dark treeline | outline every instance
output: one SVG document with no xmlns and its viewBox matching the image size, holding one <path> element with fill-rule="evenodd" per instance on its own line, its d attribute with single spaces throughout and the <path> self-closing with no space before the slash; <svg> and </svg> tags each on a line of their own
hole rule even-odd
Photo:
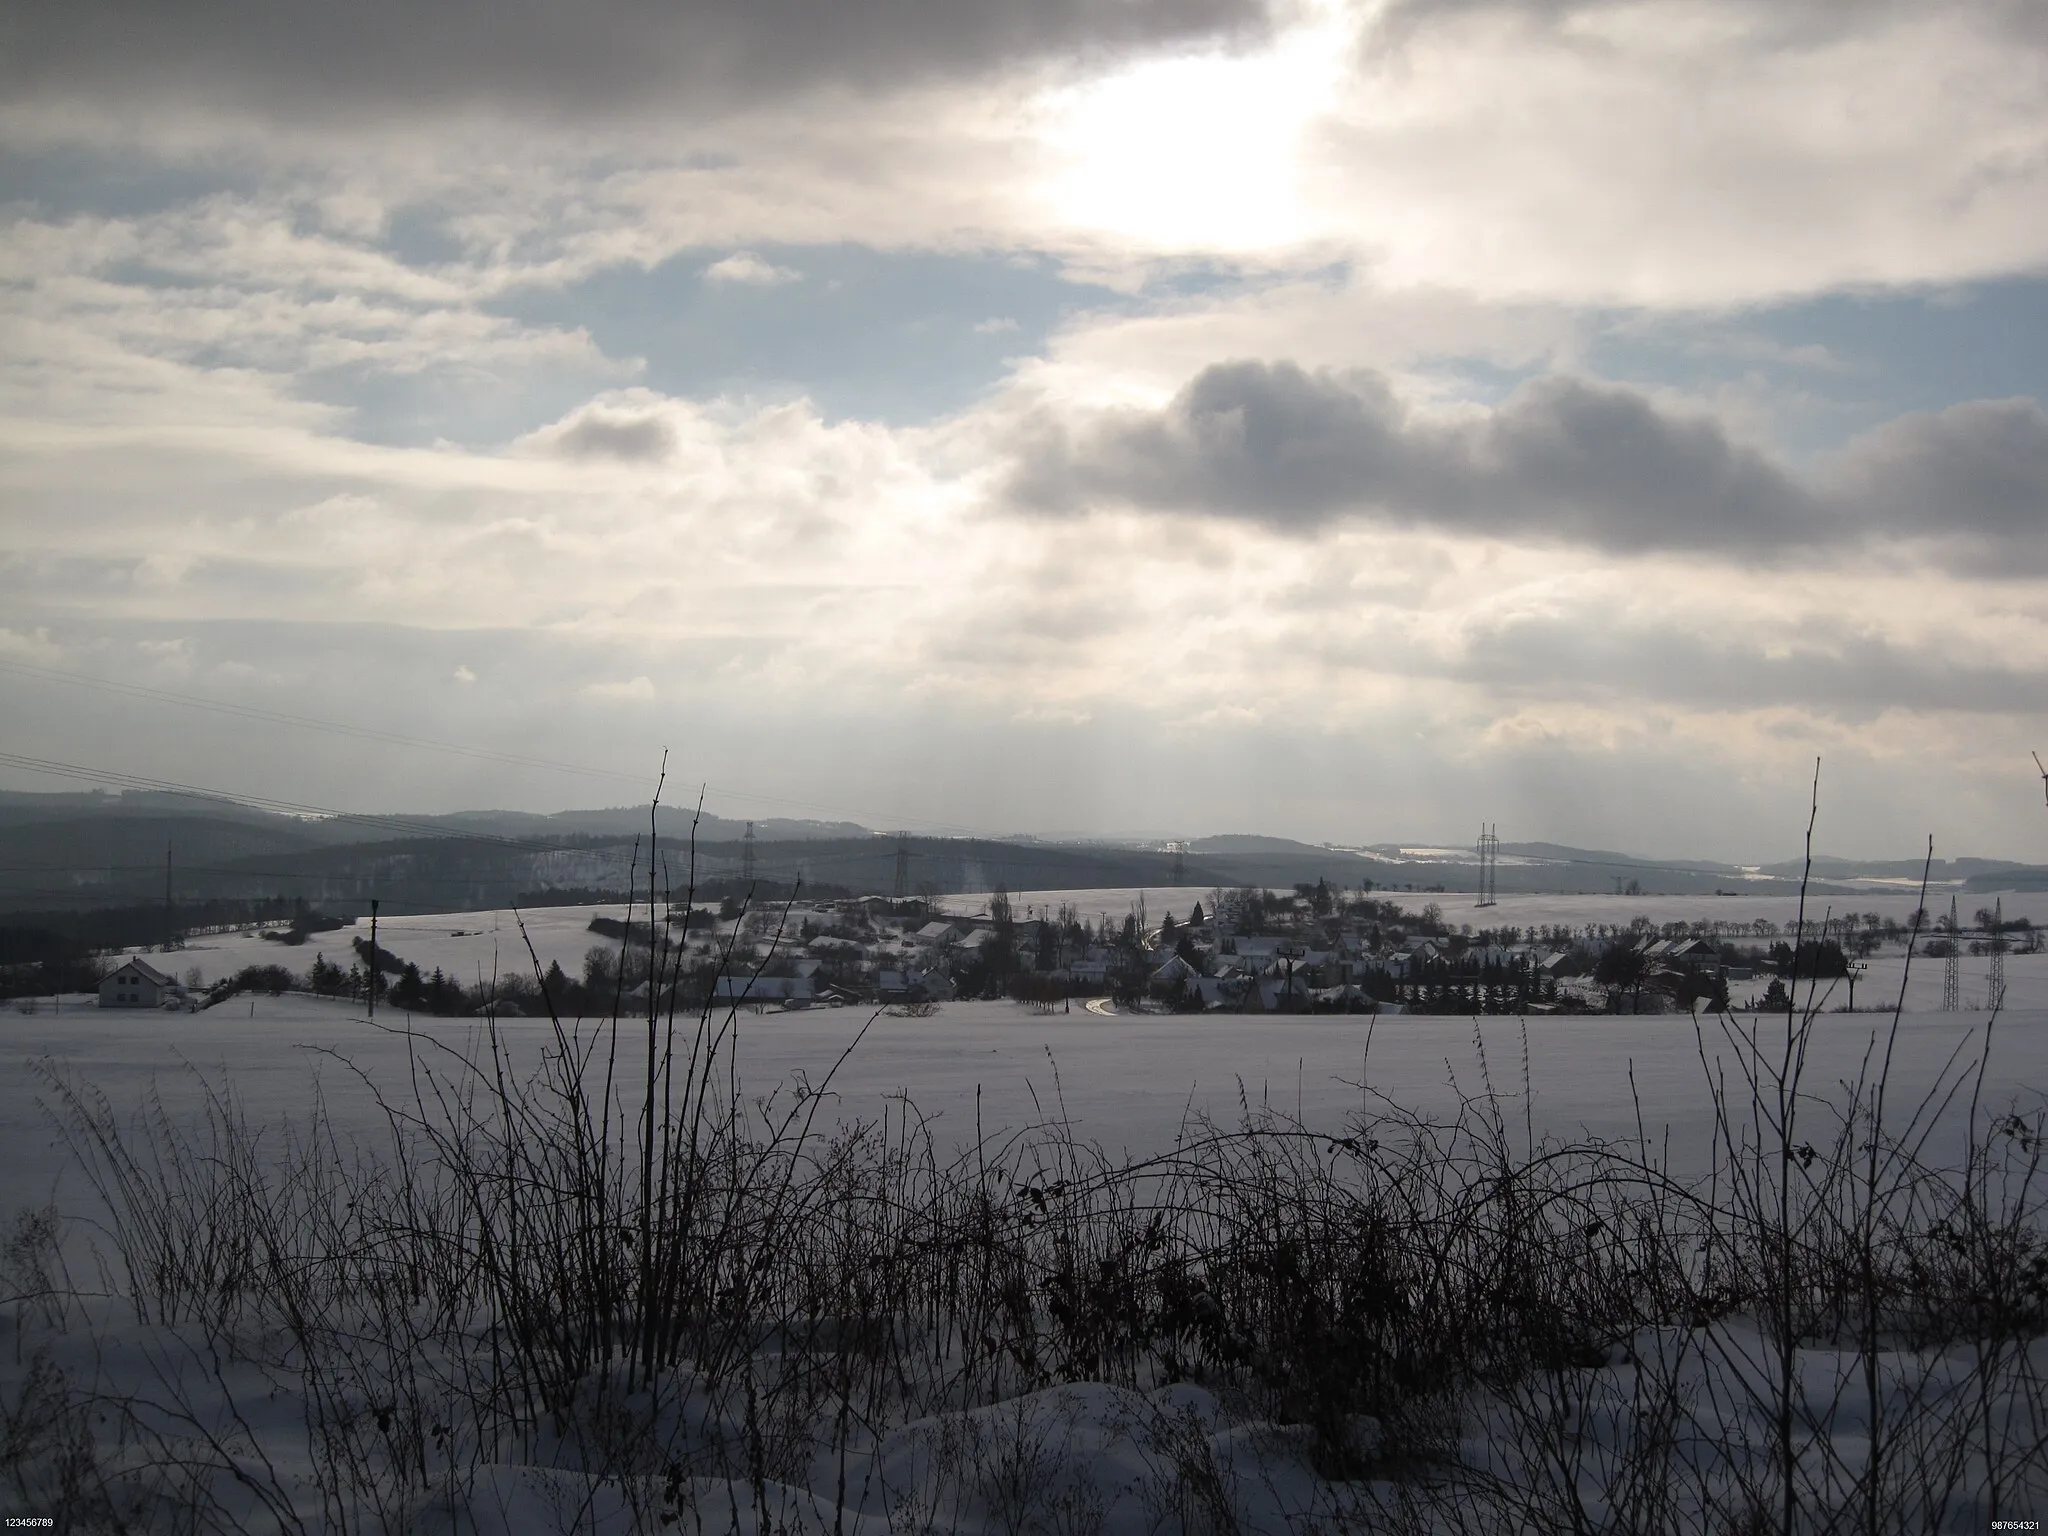
<svg viewBox="0 0 2048 1536">
<path fill-rule="evenodd" d="M 99 955 L 135 947 L 163 945 L 164 940 L 282 920 L 291 925 L 283 931 L 300 935 L 317 930 L 320 921 L 299 899 L 271 898 L 250 901 L 222 900 L 184 903 L 168 910 L 162 902 L 81 910 L 42 910 L 10 914 L 0 929 L 0 998 L 95 990 L 108 966 Z"/>
<path fill-rule="evenodd" d="M 80 941 L 47 928 L 12 924 L 0 926 L 0 999 L 87 990 L 97 987 L 103 966 Z"/>
<path fill-rule="evenodd" d="M 220 899 L 178 902 L 168 908 L 163 901 L 84 909 L 48 909 L 8 913 L 9 927 L 49 933 L 88 950 L 105 951 L 163 943 L 167 937 L 182 937 L 275 921 L 287 921 L 307 909 L 304 900 L 285 896 L 251 899 Z"/>
</svg>

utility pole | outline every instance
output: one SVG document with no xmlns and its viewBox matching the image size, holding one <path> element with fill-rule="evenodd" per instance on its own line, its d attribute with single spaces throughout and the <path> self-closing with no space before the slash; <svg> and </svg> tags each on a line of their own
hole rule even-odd
<svg viewBox="0 0 2048 1536">
<path fill-rule="evenodd" d="M 369 1020 L 374 1022 L 376 998 L 379 978 L 378 923 L 379 901 L 372 897 L 370 904 L 370 953 L 368 959 L 368 980 L 367 987 Z"/>
</svg>

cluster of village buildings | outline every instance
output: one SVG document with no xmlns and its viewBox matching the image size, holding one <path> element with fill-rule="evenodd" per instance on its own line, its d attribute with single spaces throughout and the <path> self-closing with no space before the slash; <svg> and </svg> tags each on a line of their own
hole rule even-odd
<svg viewBox="0 0 2048 1536">
<path fill-rule="evenodd" d="M 1750 974 L 1729 965 L 1717 944 L 1682 931 L 1627 928 L 1584 934 L 1452 931 L 1435 908 L 1414 915 L 1385 902 L 1344 903 L 1302 896 L 1221 892 L 1177 922 L 1170 912 L 1155 926 L 1136 910 L 1122 921 L 1085 922 L 1073 911 L 1013 913 L 1001 898 L 974 915 L 936 915 L 916 903 L 860 898 L 802 907 L 759 907 L 716 920 L 705 910 L 669 920 L 656 956 L 653 927 L 593 918 L 593 928 L 622 937 L 595 942 L 585 960 L 585 992 L 642 1005 L 651 989 L 676 990 L 689 1002 L 780 1008 L 937 1003 L 965 996 L 1006 996 L 1041 1003 L 1096 995 L 1182 1011 L 1536 1011 L 1615 1008 L 1658 1012 Z M 101 1007 L 184 1008 L 205 1000 L 142 955 L 129 955 L 107 974 L 100 988 Z M 1625 983 L 1593 975 L 1605 954 L 1626 950 Z"/>
<path fill-rule="evenodd" d="M 1091 926 L 1066 916 L 932 916 L 921 922 L 895 920 L 886 903 L 854 901 L 774 916 L 733 951 L 713 980 L 716 1001 L 793 1007 L 1002 995 L 1041 1001 L 1106 994 L 1189 1011 L 1381 1011 L 1610 1007 L 1613 989 L 1590 980 L 1591 968 L 1615 944 L 1640 953 L 1629 1005 L 1656 1009 L 1662 1001 L 1731 976 L 1719 949 L 1705 939 L 1648 932 L 1576 938 L 1568 944 L 1450 933 L 1436 920 L 1395 913 L 1383 903 L 1376 917 L 1314 914 L 1307 897 L 1266 915 L 1259 932 L 1246 932 L 1236 897 L 1221 892 L 1211 911 L 1149 926 L 1135 913 L 1122 925 Z"/>
</svg>

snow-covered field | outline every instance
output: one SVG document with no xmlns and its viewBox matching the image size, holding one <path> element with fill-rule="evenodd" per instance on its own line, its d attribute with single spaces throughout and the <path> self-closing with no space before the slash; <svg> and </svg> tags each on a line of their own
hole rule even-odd
<svg viewBox="0 0 2048 1536">
<path fill-rule="evenodd" d="M 624 904 L 613 906 L 544 907 L 518 913 L 503 910 L 383 917 L 378 922 L 378 944 L 404 961 L 418 963 L 424 975 L 437 968 L 466 986 L 512 971 L 530 975 L 534 966 L 526 945 L 529 939 L 543 969 L 558 961 L 571 976 L 579 973 L 583 955 L 592 947 L 616 948 L 617 943 L 589 929 L 593 916 L 624 918 Z M 366 917 L 335 931 L 313 935 L 301 946 L 265 940 L 254 930 L 195 937 L 171 959 L 180 977 L 195 967 L 208 983 L 252 965 L 278 964 L 302 974 L 320 953 L 346 969 L 352 960 L 352 941 L 369 937 L 370 925 Z M 638 908 L 638 920 L 645 922 L 645 908 Z"/>
<path fill-rule="evenodd" d="M 1771 1492 L 1776 1346 L 1749 1313 L 1629 1331 L 1569 1365 L 1468 1392 L 1433 1431 L 1427 1467 L 1409 1466 L 1391 1423 L 1346 1420 L 1364 1461 L 1331 1468 L 1313 1414 L 1247 1364 L 1243 1383 L 1036 1379 L 1020 1365 L 985 1392 L 863 1423 L 815 1382 L 772 1457 L 733 1376 L 677 1368 L 648 1389 L 599 1372 L 564 1431 L 539 1420 L 490 1443 L 455 1411 L 496 1343 L 405 1315 L 420 1341 L 258 1309 L 240 1322 L 139 1320 L 124 1304 L 84 1297 L 45 1311 L 24 1300 L 0 1314 L 0 1407 L 9 1417 L 15 1514 L 52 1515 L 81 1435 L 92 1436 L 107 1498 L 159 1499 L 142 1525 L 261 1530 L 1071 1532 L 1075 1536 L 1223 1530 L 1705 1529 Z M 1647 1140 L 1680 1176 L 1707 1169 L 1714 1126 L 1707 1076 L 1736 1062 L 1720 1026 L 1677 1016 L 1531 1019 L 1524 1101 L 1523 1022 L 1432 1017 L 1126 1017 L 969 1002 L 914 1020 L 849 1009 L 739 1015 L 733 1073 L 743 1098 L 821 1081 L 840 1056 L 829 1117 L 902 1121 L 906 1095 L 949 1150 L 1058 1118 L 1114 1155 L 1166 1152 L 1205 1115 L 1226 1125 L 1267 1108 L 1332 1135 L 1389 1104 L 1443 1118 L 1492 1085 L 1510 1138 Z M 415 1062 L 484 1047 L 477 1022 L 362 1016 L 356 1004 L 244 996 L 199 1014 L 101 1012 L 85 997 L 0 1016 L 0 1217 L 54 1203 L 71 1227 L 48 1251 L 72 1256 L 71 1287 L 102 1288 L 82 1249 L 109 1239 L 48 1112 L 57 1102 L 36 1063 L 101 1091 L 121 1123 L 153 1092 L 175 1126 L 198 1126 L 209 1090 L 231 1092 L 272 1151 L 323 1102 L 334 1147 L 379 1147 L 389 1127 L 355 1073 L 405 1098 Z M 1866 1485 L 1872 1413 L 1853 1340 L 1808 1338 L 1792 1359 L 1802 1505 L 1847 1507 L 1881 1482 L 1885 1530 L 1974 1530 L 2048 1506 L 2041 1434 L 2048 1353 L 2038 1336 L 1996 1346 L 1960 1337 L 1919 1347 L 1888 1340 L 1876 1376 L 1893 1468 Z M 1945 1071 L 1991 1050 L 1977 1129 L 2013 1109 L 2037 1114 L 2048 1090 L 2048 956 L 2008 958 L 2010 1008 L 1999 1016 L 1908 1011 L 1899 1022 L 1890 1102 L 1909 1108 Z M 380 939 L 403 957 L 450 970 L 512 947 L 502 925 L 467 914 L 380 924 Z M 1888 1042 L 1889 1014 L 1823 1014 L 1811 1038 L 1805 1083 L 1823 1099 Z M 530 923 L 540 955 L 572 967 L 592 942 L 586 909 L 556 909 Z M 498 1037 L 515 1068 L 536 1063 L 552 1037 L 546 1020 L 501 1020 Z M 1968 1094 L 1953 1101 L 1922 1156 L 1936 1168 L 1961 1164 Z M 253 939 L 217 946 L 221 972 L 280 957 L 279 946 Z M 1897 959 L 1873 963 L 1858 1004 L 1896 991 Z M 1908 1004 L 1938 1000 L 1941 965 L 1918 961 Z M 1803 1133 L 1826 1146 L 1827 1109 L 1814 1103 Z M 767 1344 L 759 1382 L 790 1389 Z M 1750 1018 L 1767 1050 L 1785 1022 Z M 111 1413 L 121 1432 L 86 1428 L 91 1411 Z M 1502 1481 L 1447 1479 L 1451 1462 Z M 1984 1414 L 1959 1408 L 1989 1379 Z M 14 1293 L 33 1263 L 9 1257 Z"/>
<path fill-rule="evenodd" d="M 1941 1007 L 1945 961 L 1924 956 L 1914 957 L 1909 972 L 1903 955 L 1895 953 L 1872 956 L 1854 989 L 1857 1010 L 1889 1009 L 1899 1000 L 1904 982 L 1905 1009 L 1910 1013 L 1936 1013 Z M 2048 953 L 2006 955 L 2004 1009 L 2014 1013 L 2048 1008 Z M 1991 980 L 1990 957 L 1965 955 L 1958 956 L 1958 978 L 1962 1005 L 1966 1011 L 1982 1011 L 1987 1005 Z M 1828 1009 L 1845 1006 L 1850 992 L 1845 979 L 1821 984 Z M 1731 988 L 1732 999 L 1739 1004 L 1747 993 L 1760 989 L 1738 985 Z"/>
<path fill-rule="evenodd" d="M 950 1143 L 991 1136 L 1062 1116 L 1081 1138 L 1142 1157 L 1168 1147 L 1194 1114 L 1234 1123 L 1243 1103 L 1271 1107 L 1328 1130 L 1390 1102 L 1418 1113 L 1446 1114 L 1489 1081 L 1523 1123 L 1522 1021 L 1431 1016 L 1101 1016 L 1081 1006 L 1050 1015 L 1008 1001 L 951 1003 L 925 1020 L 873 1015 L 859 1008 L 740 1014 L 737 1070 L 743 1091 L 758 1095 L 805 1078 L 815 1085 L 860 1036 L 832 1081 L 842 1116 L 874 1119 L 895 1096 L 907 1097 Z M 238 997 L 199 1014 L 100 1012 L 87 997 L 31 1015 L 0 1013 L 0 1043 L 10 1069 L 0 1077 L 0 1204 L 40 1201 L 65 1178 L 29 1063 L 58 1061 L 124 1105 L 154 1089 L 173 1105 L 196 1105 L 199 1079 L 232 1084 L 247 1105 L 301 1112 L 320 1083 L 342 1128 L 368 1137 L 382 1127 L 341 1058 L 383 1085 L 403 1084 L 422 1039 L 478 1050 L 480 1025 L 384 1011 L 373 1027 L 356 1004 L 303 997 Z M 1528 1023 L 1530 1114 L 1537 1136 L 1633 1138 L 1638 1122 L 1688 1167 L 1706 1159 L 1712 1118 L 1692 1019 L 1688 1016 L 1541 1017 Z M 2048 1007 L 2011 1009 L 1996 1023 L 1988 1096 L 2029 1106 L 2048 1098 Z M 1902 1017 L 1893 1073 L 1902 1093 L 1917 1093 L 1958 1050 L 1973 1061 L 1983 1045 L 1986 1014 L 1909 1013 Z M 1866 1051 L 1883 1044 L 1890 1014 L 1823 1015 L 1809 1057 L 1809 1080 L 1824 1089 L 1855 1073 Z M 528 1061 L 552 1039 L 548 1020 L 505 1019 L 496 1028 L 514 1057 Z M 2012 957 L 2016 981 L 2026 960 L 2029 993 L 2048 991 L 2048 957 Z M 1760 1038 L 1783 1040 L 1783 1017 L 1758 1016 Z M 1728 1049 L 1711 1018 L 1705 1040 L 1716 1059 Z"/>
</svg>

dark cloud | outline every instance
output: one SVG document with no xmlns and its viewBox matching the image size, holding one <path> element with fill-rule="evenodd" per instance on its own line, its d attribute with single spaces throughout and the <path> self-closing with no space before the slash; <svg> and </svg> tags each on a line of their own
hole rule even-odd
<svg viewBox="0 0 2048 1536">
<path fill-rule="evenodd" d="M 1257 0 L 653 0 L 207 0 L 74 0 L 60 4 L 15 4 L 0 10 L 0 99 L 96 100 L 116 108 L 169 104 L 328 120 L 374 110 L 420 115 L 475 111 L 574 115 L 655 110 L 685 117 L 726 110 L 823 83 L 881 89 L 940 75 L 971 75 L 1023 60 L 1155 46 L 1256 30 L 1266 18 Z"/>
<path fill-rule="evenodd" d="M 1904 416 L 1865 436 L 1848 450 L 1839 478 L 1841 496 L 1872 520 L 1901 535 L 1964 540 L 1958 554 L 1965 563 L 1994 551 L 1999 562 L 2018 560 L 2035 570 L 2048 563 L 2048 413 L 2033 399 L 1964 402 L 1941 411 Z"/>
<path fill-rule="evenodd" d="M 1739 549 L 1756 555 L 1821 537 L 1829 514 L 1793 477 L 1709 419 L 1669 412 L 1637 392 L 1562 376 L 1527 384 L 1501 406 L 1469 420 L 1426 420 L 1409 413 L 1378 374 L 1307 372 L 1290 363 L 1231 362 L 1206 368 L 1160 412 L 1122 412 L 1076 433 L 1042 420 L 1025 439 L 1011 488 L 1022 504 L 1055 511 L 1106 499 L 1156 509 L 1205 512 L 1305 531 L 1344 515 L 1364 514 L 1454 530 L 1588 543 L 1622 552 L 1661 549 Z"/>
<path fill-rule="evenodd" d="M 1623 698 L 1731 712 L 1784 706 L 1860 723 L 1889 710 L 1997 715 L 2048 709 L 2048 673 L 2025 658 L 1988 656 L 1969 662 L 1838 626 L 1809 624 L 1764 640 L 1744 635 L 1695 633 L 1668 626 L 1614 622 L 1610 617 L 1521 616 L 1471 632 L 1463 652 L 1443 670 L 1449 675 L 1536 698 L 1571 697 L 1609 702 Z"/>
<path fill-rule="evenodd" d="M 1889 21 L 1914 21 L 1925 17 L 1928 8 L 1917 0 L 1718 0 L 1715 7 L 1724 25 L 1719 40 L 1736 50 L 1761 53 L 1818 46 Z M 1590 17 L 1635 6 L 1638 0 L 1394 0 L 1380 11 L 1366 37 L 1368 47 L 1397 46 L 1440 25 L 1473 17 L 1513 19 L 1535 27 L 1560 30 Z M 1946 11 L 1974 15 L 1981 24 L 2022 45 L 2048 43 L 2048 18 L 2036 0 L 1949 0 Z"/>
<path fill-rule="evenodd" d="M 656 416 L 621 419 L 587 414 L 559 435 L 552 444 L 556 452 L 571 458 L 606 458 L 635 462 L 656 462 L 666 459 L 675 449 L 675 435 L 669 423 Z"/>
<path fill-rule="evenodd" d="M 1538 542 L 1567 541 L 1620 554 L 1695 550 L 1750 561 L 1813 559 L 1886 541 L 1913 545 L 1937 563 L 1966 571 L 2034 574 L 2048 568 L 2048 411 L 2031 398 L 1971 402 L 1899 418 L 1854 442 L 1825 469 L 1806 475 L 1737 440 L 1713 417 L 1669 409 L 1637 390 L 1563 375 L 1533 380 L 1496 407 L 1465 418 L 1418 417 L 1373 372 L 1309 372 L 1293 364 L 1235 361 L 1205 368 L 1160 411 L 1117 411 L 1077 428 L 1043 416 L 1021 433 L 1009 493 L 1024 508 L 1060 512 L 1105 503 L 1250 520 L 1293 532 L 1353 516 Z"/>
</svg>

